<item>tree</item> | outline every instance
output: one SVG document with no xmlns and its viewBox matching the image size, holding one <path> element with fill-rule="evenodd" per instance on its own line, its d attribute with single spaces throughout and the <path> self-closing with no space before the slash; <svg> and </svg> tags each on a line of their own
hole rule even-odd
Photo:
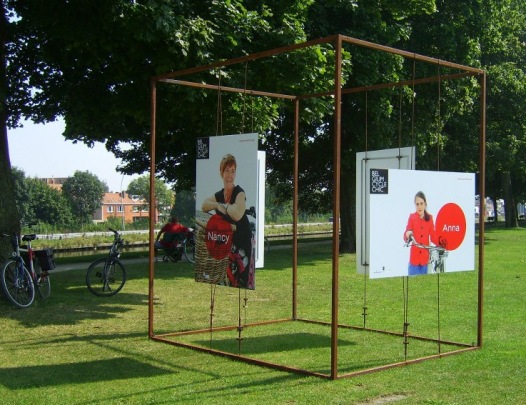
<svg viewBox="0 0 526 405">
<path fill-rule="evenodd" d="M 525 192 L 516 186 L 524 185 L 526 177 L 526 112 L 524 108 L 526 101 L 526 45 L 524 41 L 526 18 L 525 12 L 526 4 L 525 0 L 506 0 L 487 4 L 485 11 L 487 18 L 487 27 L 484 31 L 482 45 L 482 62 L 488 71 L 488 121 L 487 132 L 488 168 L 488 188 L 495 201 L 499 192 L 505 202 L 505 222 L 507 227 L 518 227 L 517 198 Z"/>
<path fill-rule="evenodd" d="M 127 189 L 128 194 L 136 195 L 145 200 L 151 208 L 155 209 L 159 212 L 160 220 L 166 220 L 173 205 L 174 201 L 174 194 L 161 179 L 155 179 L 154 190 L 155 200 L 152 205 L 150 198 L 150 175 L 144 175 L 131 181 Z"/>
<path fill-rule="evenodd" d="M 195 193 L 195 189 L 191 190 L 185 190 L 177 192 L 175 199 L 175 202 L 170 212 L 170 216 L 176 216 L 180 222 L 190 227 L 194 227 L 195 217 L 196 204 Z"/>
<path fill-rule="evenodd" d="M 149 170 L 150 80 L 152 76 L 169 71 L 291 43 L 304 39 L 297 16 L 303 14 L 309 2 L 290 0 L 275 2 L 246 1 L 188 0 L 180 3 L 169 0 L 130 1 L 124 0 L 97 0 L 86 2 L 3 0 L 1 4 L 0 39 L 3 49 L 0 65 L 0 184 L 3 194 L 0 210 L 0 229 L 19 229 L 11 176 L 6 127 L 17 127 L 24 118 L 38 123 L 51 122 L 61 115 L 66 122 L 65 138 L 91 145 L 95 142 L 105 142 L 107 149 L 125 162 L 119 171 L 126 174 L 142 173 Z M 157 172 L 180 189 L 190 189 L 194 179 L 193 150 L 194 138 L 199 134 L 211 134 L 215 131 L 216 99 L 201 92 L 194 96 L 197 102 L 191 107 L 180 101 L 169 104 L 170 108 L 163 112 L 165 117 L 173 117 L 159 126 Z M 254 111 L 270 109 L 268 103 L 255 104 Z M 256 114 L 257 121 L 271 122 L 266 114 Z M 132 143 L 133 149 L 120 150 L 121 142 Z M 267 72 L 264 79 L 272 81 L 275 77 Z M 170 126 L 174 120 L 182 124 L 178 127 Z M 231 103 L 240 106 L 239 96 Z"/>
<path fill-rule="evenodd" d="M 341 219 L 340 252 L 351 252 L 355 250 L 355 155 L 357 151 L 394 146 L 396 125 L 394 104 L 396 99 L 390 91 L 372 93 L 365 103 L 365 94 L 345 96 L 342 100 L 342 125 L 340 195 Z M 395 46 L 410 34 L 410 26 L 407 19 L 411 16 L 434 12 L 434 1 L 412 1 L 395 4 L 391 2 L 345 2 L 335 1 L 314 2 L 310 8 L 305 30 L 308 38 L 316 38 L 338 33 L 387 45 Z M 332 105 L 328 104 L 324 107 L 323 101 L 316 105 L 319 116 L 308 116 L 301 122 L 300 171 L 300 210 L 326 211 L 332 204 L 331 194 L 333 189 L 333 170 L 332 153 L 320 153 L 320 151 L 332 151 L 333 115 Z M 343 84 L 370 85 L 396 81 L 405 74 L 401 58 L 353 46 L 345 55 L 350 62 L 343 66 Z M 271 149 L 269 161 L 273 169 L 269 177 L 273 182 L 285 178 L 289 184 L 280 180 L 281 187 L 277 189 L 277 195 L 282 197 L 281 202 L 290 197 L 290 176 L 286 176 L 283 156 L 291 157 L 292 145 L 285 135 L 291 131 L 291 121 L 284 119 L 278 121 L 274 130 L 266 138 L 266 147 Z M 366 128 L 376 136 L 366 145 Z M 329 66 L 333 57 L 328 51 L 325 66 Z"/>
<path fill-rule="evenodd" d="M 16 193 L 13 178 L 11 174 L 11 168 L 7 138 L 7 123 L 9 115 L 7 107 L 8 90 L 7 75 L 7 46 L 9 34 L 8 33 L 8 17 L 6 7 L 2 0 L 0 8 L 1 15 L 0 20 L 0 190 L 2 190 L 2 198 L 0 198 L 0 230 L 10 233 L 19 233 L 21 228 L 19 215 L 16 204 L 15 193 Z M 0 258 L 6 257 L 10 251 L 10 246 L 8 240 L 0 239 Z"/>
<path fill-rule="evenodd" d="M 228 0 L 147 1 L 101 0 L 83 3 L 54 0 L 39 2 L 4 0 L 0 28 L 5 49 L 0 94 L 3 104 L 1 125 L 17 126 L 24 117 L 42 123 L 64 115 L 67 139 L 88 143 L 101 142 L 124 162 L 121 173 L 144 173 L 150 166 L 150 78 L 158 74 L 339 33 L 470 65 L 503 66 L 501 80 L 511 89 L 522 80 L 519 71 L 524 64 L 524 41 L 520 40 L 524 23 L 524 0 L 454 2 L 445 0 L 363 1 Z M 203 90 L 158 86 L 157 95 L 159 108 L 157 126 L 156 173 L 179 190 L 189 190 L 194 185 L 195 137 L 252 130 L 261 134 L 272 171 L 268 178 L 277 196 L 290 201 L 292 152 L 290 107 L 274 100 L 213 93 Z M 344 118 L 342 138 L 342 251 L 354 250 L 354 153 L 364 149 L 365 117 L 367 111 L 369 132 L 377 134 L 370 149 L 396 144 L 398 92 L 382 91 L 370 96 L 366 107 L 364 97 L 346 96 L 343 101 Z M 306 89 L 322 91 L 332 73 L 333 51 L 328 47 L 315 47 L 263 61 L 192 75 L 192 80 L 294 93 Z M 415 127 L 422 164 L 451 156 L 447 167 L 472 168 L 476 154 L 471 141 L 476 133 L 476 122 L 466 125 L 466 119 L 476 108 L 474 82 L 462 87 L 444 83 L 443 94 L 456 101 L 440 112 L 441 120 L 436 120 L 436 103 L 429 101 L 418 106 L 422 123 Z M 332 167 L 329 159 L 318 151 L 331 148 L 332 104 L 328 98 L 302 102 L 301 187 L 301 210 L 321 209 L 331 204 Z M 410 67 L 399 58 L 354 48 L 349 51 L 350 61 L 344 68 L 344 82 L 365 85 L 410 78 Z M 1 204 L 0 227 L 16 227 L 16 221 L 6 133 L 0 133 L 0 185 L 6 192 Z M 515 166 L 522 166 L 524 127 L 510 128 L 495 127 L 488 130 L 489 155 L 505 156 L 508 145 L 514 145 Z M 437 101 L 436 88 L 422 87 L 422 93 Z M 515 64 L 517 74 L 507 77 L 504 62 Z M 488 116 L 501 113 L 488 96 Z M 412 92 L 406 90 L 401 94 L 407 110 Z M 132 149 L 120 149 L 120 142 L 132 143 Z M 403 122 L 407 130 L 410 115 L 403 113 Z M 503 132 L 508 140 L 517 142 L 500 142 Z M 495 160 L 505 169 L 505 161 Z"/>
<path fill-rule="evenodd" d="M 73 218 L 70 205 L 62 193 L 58 190 L 52 188 L 42 181 L 35 178 L 26 178 L 24 172 L 16 168 L 13 168 L 13 174 L 15 185 L 17 206 L 22 224 L 30 227 L 36 225 L 51 226 L 55 228 L 69 225 Z"/>
<path fill-rule="evenodd" d="M 96 210 L 102 206 L 103 197 L 108 188 L 106 184 L 98 179 L 98 177 L 88 171 L 76 171 L 73 176 L 68 178 L 62 185 L 62 192 L 70 204 L 72 212 L 76 218 L 81 223 L 86 224 L 92 221 L 93 215 Z"/>
</svg>

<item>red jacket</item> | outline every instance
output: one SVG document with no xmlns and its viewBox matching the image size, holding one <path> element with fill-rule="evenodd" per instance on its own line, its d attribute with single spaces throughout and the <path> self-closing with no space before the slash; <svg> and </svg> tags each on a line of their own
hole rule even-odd
<svg viewBox="0 0 526 405">
<path fill-rule="evenodd" d="M 429 218 L 427 221 L 419 216 L 417 212 L 410 214 L 404 234 L 404 241 L 407 243 L 406 232 L 410 230 L 413 232 L 413 237 L 416 242 L 425 245 L 429 245 L 431 241 L 434 245 L 438 244 L 436 239 L 434 223 L 432 215 L 428 214 Z M 412 245 L 410 249 L 410 265 L 427 265 L 429 261 L 429 250 Z"/>
<path fill-rule="evenodd" d="M 178 223 L 167 222 L 169 223 L 165 224 L 159 232 L 158 237 L 162 234 L 164 238 L 160 242 L 162 246 L 169 248 L 174 246 L 174 239 L 173 234 L 184 234 L 190 231 L 185 225 Z"/>
<path fill-rule="evenodd" d="M 175 223 L 169 222 L 162 227 L 161 232 L 162 233 L 182 233 L 190 231 L 187 227 L 179 223 Z"/>
</svg>

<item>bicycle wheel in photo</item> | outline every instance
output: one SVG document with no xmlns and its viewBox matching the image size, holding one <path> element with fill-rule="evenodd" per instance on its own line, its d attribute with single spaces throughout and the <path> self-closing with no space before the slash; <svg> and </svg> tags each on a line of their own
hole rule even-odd
<svg viewBox="0 0 526 405">
<path fill-rule="evenodd" d="M 165 253 L 167 254 L 163 257 L 163 261 L 166 262 L 177 262 L 181 260 L 180 252 L 177 248 L 176 250 Z"/>
<path fill-rule="evenodd" d="M 48 274 L 43 272 L 39 274 L 37 274 L 37 282 L 36 282 L 38 293 L 41 298 L 46 299 L 50 297 L 51 291 L 50 278 Z"/>
<path fill-rule="evenodd" d="M 126 281 L 126 273 L 124 267 L 120 261 L 114 259 L 102 258 L 92 263 L 88 269 L 86 276 L 86 284 L 90 292 L 98 296 L 112 296 L 118 293 L 123 287 Z"/>
<path fill-rule="evenodd" d="M 184 245 L 184 255 L 187 260 L 192 263 L 195 263 L 195 242 L 193 238 L 192 239 L 188 239 Z"/>
<path fill-rule="evenodd" d="M 33 303 L 35 296 L 35 289 L 29 272 L 21 263 L 14 260 L 8 260 L 3 266 L 1 271 L 0 280 L 2 289 L 5 296 L 12 304 L 19 308 L 24 308 L 28 307 Z"/>
</svg>

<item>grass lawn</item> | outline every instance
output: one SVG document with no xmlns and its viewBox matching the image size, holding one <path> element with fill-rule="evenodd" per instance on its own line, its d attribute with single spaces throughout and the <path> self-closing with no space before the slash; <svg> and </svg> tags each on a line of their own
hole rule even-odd
<svg viewBox="0 0 526 405">
<path fill-rule="evenodd" d="M 5 300 L 0 300 L 1 321 L 0 350 L 0 395 L 3 404 L 262 404 L 386 404 L 526 404 L 526 261 L 525 257 L 526 229 L 503 230 L 486 229 L 484 328 L 482 349 L 370 374 L 333 381 L 265 368 L 155 341 L 148 339 L 148 270 L 146 260 L 126 263 L 128 280 L 123 290 L 114 297 L 103 298 L 92 296 L 84 285 L 85 268 L 52 273 L 52 295 L 47 301 L 37 300 L 32 307 L 22 310 L 13 309 Z M 339 312 L 340 323 L 363 327 L 364 298 L 367 306 L 366 327 L 401 333 L 404 321 L 404 287 L 408 289 L 407 313 L 410 334 L 469 344 L 477 341 L 477 272 L 466 272 L 411 278 L 407 287 L 405 279 L 367 280 L 356 272 L 354 255 L 342 255 L 340 259 Z M 273 247 L 265 259 L 265 268 L 257 271 L 256 290 L 248 292 L 194 283 L 192 266 L 186 263 L 155 263 L 154 330 L 156 334 L 209 327 L 211 317 L 211 294 L 215 295 L 213 317 L 213 326 L 227 326 L 291 317 L 291 249 Z M 184 342 L 323 373 L 330 372 L 330 327 L 302 322 L 284 322 L 244 328 L 240 336 L 237 330 L 189 335 L 176 338 Z M 451 350 L 450 346 L 411 339 L 406 346 L 402 337 L 339 328 L 338 370 L 343 373 Z M 331 246 L 326 243 L 308 243 L 300 247 L 298 285 L 298 317 L 319 321 L 331 321 Z"/>
</svg>

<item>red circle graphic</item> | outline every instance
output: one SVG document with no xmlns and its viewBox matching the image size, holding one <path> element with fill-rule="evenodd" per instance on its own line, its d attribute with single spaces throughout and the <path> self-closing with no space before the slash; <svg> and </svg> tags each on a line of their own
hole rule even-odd
<svg viewBox="0 0 526 405">
<path fill-rule="evenodd" d="M 438 239 L 438 244 L 450 251 L 457 249 L 462 243 L 465 237 L 466 231 L 466 219 L 463 211 L 460 206 L 454 203 L 446 203 L 437 214 L 435 226 L 436 232 L 435 232 Z"/>
<path fill-rule="evenodd" d="M 214 214 L 208 221 L 205 230 L 205 241 L 208 252 L 212 257 L 219 260 L 222 259 L 228 255 L 231 249 L 233 234 L 232 225 L 217 214 Z"/>
</svg>

